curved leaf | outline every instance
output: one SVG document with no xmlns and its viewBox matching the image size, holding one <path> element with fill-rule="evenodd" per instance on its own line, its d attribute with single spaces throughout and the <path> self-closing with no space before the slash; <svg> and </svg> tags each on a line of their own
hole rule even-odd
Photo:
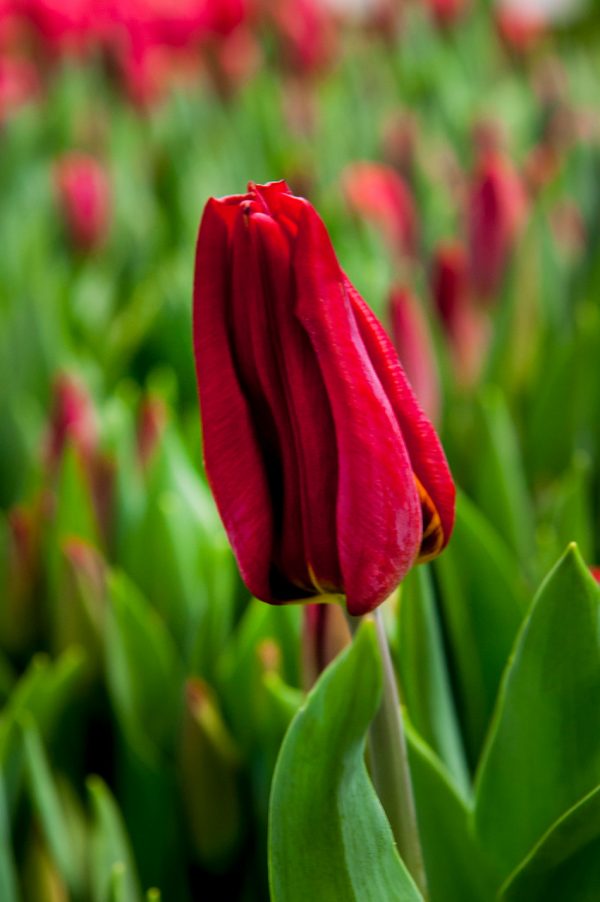
<svg viewBox="0 0 600 902">
<path fill-rule="evenodd" d="M 501 876 L 506 877 L 523 859 L 552 824 L 600 782 L 600 730 L 598 722 L 598 701 L 600 694 L 600 589 L 590 575 L 576 548 L 572 544 L 542 586 L 519 635 L 513 655 L 505 674 L 492 729 L 478 775 L 475 812 L 476 826 L 482 841 L 494 856 Z"/>
<path fill-rule="evenodd" d="M 501 891 L 501 898 L 507 902 L 529 902 L 554 898 L 567 899 L 571 902 L 596 902 L 600 885 L 600 785 L 557 821 L 511 876 Z"/>
<path fill-rule="evenodd" d="M 409 757 L 417 810 L 419 828 L 431 902 L 480 902 L 492 899 L 494 894 L 495 877 L 473 831 L 471 809 L 460 795 L 443 767 L 428 747 L 409 726 L 407 730 Z"/>
<path fill-rule="evenodd" d="M 435 573 L 439 580 L 442 613 L 448 638 L 450 663 L 456 687 L 457 708 L 464 732 L 465 744 L 470 763 L 475 768 L 488 728 L 503 670 L 526 609 L 527 601 L 516 560 L 489 522 L 464 495 L 459 495 L 455 528 L 450 546 L 435 563 Z"/>
<path fill-rule="evenodd" d="M 422 898 L 396 851 L 390 827 L 368 776 L 364 760 L 366 732 L 380 702 L 382 682 L 381 670 L 373 623 L 367 622 L 362 625 L 351 646 L 326 669 L 293 721 L 283 743 L 274 777 L 271 797 L 269 838 L 271 895 L 273 902 L 304 902 L 309 898 L 322 902 L 382 902 L 416 902 Z"/>
</svg>

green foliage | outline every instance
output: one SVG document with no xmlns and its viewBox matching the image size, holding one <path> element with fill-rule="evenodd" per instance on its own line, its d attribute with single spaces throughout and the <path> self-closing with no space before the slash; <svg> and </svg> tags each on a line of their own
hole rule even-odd
<svg viewBox="0 0 600 902">
<path fill-rule="evenodd" d="M 391 830 L 367 774 L 364 758 L 366 733 L 381 696 L 381 669 L 373 624 L 364 623 L 350 648 L 328 668 L 294 719 L 284 741 L 273 782 L 270 810 L 270 882 L 273 902 L 294 902 L 313 897 L 328 902 L 340 899 L 373 901 L 384 899 L 415 902 L 422 898 L 396 852 Z"/>
<path fill-rule="evenodd" d="M 593 12 L 548 34 L 530 53 L 499 39 L 491 3 L 474 4 L 455 26 L 439 30 L 422 3 L 408 7 L 399 33 L 385 39 L 353 26 L 342 38 L 335 66 L 304 81 L 278 71 L 268 41 L 257 73 L 223 97 L 209 84 L 210 58 L 202 84 L 175 90 L 152 110 L 136 111 L 102 69 L 103 61 L 43 60 L 44 98 L 10 111 L 0 84 L 0 757 L 0 901 L 71 899 L 75 902 L 179 902 L 215 898 L 260 902 L 268 897 L 268 817 L 271 798 L 271 887 L 274 900 L 417 899 L 367 775 L 363 746 L 380 694 L 379 662 L 368 623 L 308 694 L 301 607 L 269 607 L 247 596 L 204 477 L 191 338 L 191 287 L 196 229 L 206 197 L 243 191 L 246 182 L 285 178 L 320 210 L 345 271 L 381 318 L 392 281 L 407 283 L 421 300 L 443 376 L 440 434 L 460 490 L 453 540 L 438 561 L 414 569 L 385 613 L 408 724 L 409 752 L 431 902 L 541 902 L 551 898 L 590 902 L 598 896 L 600 747 L 598 591 L 586 567 L 599 562 L 600 458 L 600 154 L 597 135 L 598 29 Z M 481 373 L 462 379 L 434 302 L 430 274 L 438 241 L 467 238 L 463 207 L 478 157 L 482 117 L 526 182 L 528 214 L 496 298 L 477 308 L 484 322 Z M 376 226 L 348 213 L 340 180 L 345 164 L 361 159 L 390 161 L 411 185 L 419 224 L 415 258 L 393 252 Z M 73 148 L 93 150 L 105 161 L 112 188 L 110 235 L 93 254 L 74 251 L 60 222 L 53 172 L 57 157 Z M 85 389 L 93 426 L 91 443 L 70 426 L 51 454 L 57 430 L 54 383 L 62 373 Z M 556 129 L 558 166 L 540 186 L 530 157 Z"/>
<path fill-rule="evenodd" d="M 485 518 L 463 495 L 458 498 L 455 530 L 451 545 L 435 564 L 440 586 L 441 608 L 451 652 L 451 663 L 455 680 L 459 715 L 463 724 L 466 746 L 471 766 L 475 764 L 482 745 L 505 663 L 526 608 L 526 596 L 517 561 Z"/>
<path fill-rule="evenodd" d="M 597 700 L 600 689 L 600 589 L 587 571 L 575 547 L 571 547 L 543 584 L 522 627 L 503 680 L 492 727 L 480 765 L 477 781 L 475 816 L 478 831 L 503 876 L 507 876 L 552 825 L 600 782 L 600 748 L 598 743 Z"/>
</svg>

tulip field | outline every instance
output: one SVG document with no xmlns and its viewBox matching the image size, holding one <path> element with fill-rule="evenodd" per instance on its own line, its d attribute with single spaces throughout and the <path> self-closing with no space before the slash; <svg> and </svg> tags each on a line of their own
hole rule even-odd
<svg viewBox="0 0 600 902">
<path fill-rule="evenodd" d="M 596 902 L 600 897 L 600 9 L 595 2 L 447 0 L 0 0 L 0 902 Z"/>
</svg>

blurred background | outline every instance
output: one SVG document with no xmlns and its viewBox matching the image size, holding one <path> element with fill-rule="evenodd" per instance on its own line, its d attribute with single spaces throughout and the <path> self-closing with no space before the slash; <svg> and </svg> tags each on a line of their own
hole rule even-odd
<svg viewBox="0 0 600 902">
<path fill-rule="evenodd" d="M 590 565 L 600 562 L 598 535 L 600 416 L 600 9 L 592 4 L 545 0 L 496 4 L 476 0 L 0 0 L 0 702 L 0 899 L 5 900 L 117 900 L 164 899 L 266 899 L 266 825 L 271 774 L 283 734 L 310 680 L 301 608 L 273 609 L 248 599 L 204 480 L 191 341 L 191 298 L 196 232 L 208 196 L 244 192 L 246 183 L 286 179 L 294 193 L 310 198 L 327 225 L 343 268 L 388 329 L 421 403 L 439 430 L 461 493 L 454 543 L 431 571 L 449 658 L 468 771 L 475 766 L 500 675 L 494 670 L 478 717 L 472 717 L 460 666 L 453 665 L 457 627 L 443 614 L 450 595 L 458 593 L 477 611 L 480 574 L 495 584 L 504 631 L 495 631 L 503 661 L 521 618 L 514 613 L 572 539 Z"/>
</svg>

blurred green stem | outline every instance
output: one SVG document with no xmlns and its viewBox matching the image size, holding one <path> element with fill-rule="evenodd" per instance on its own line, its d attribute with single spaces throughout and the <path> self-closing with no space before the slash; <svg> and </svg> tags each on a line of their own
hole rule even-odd
<svg viewBox="0 0 600 902">
<path fill-rule="evenodd" d="M 428 898 L 427 882 L 419 837 L 415 805 L 409 766 L 405 733 L 396 677 L 391 657 L 381 609 L 373 613 L 383 669 L 383 691 L 381 705 L 370 727 L 369 744 L 371 772 L 374 784 L 387 816 L 395 838 L 399 853 L 411 874 L 424 899 Z"/>
</svg>

